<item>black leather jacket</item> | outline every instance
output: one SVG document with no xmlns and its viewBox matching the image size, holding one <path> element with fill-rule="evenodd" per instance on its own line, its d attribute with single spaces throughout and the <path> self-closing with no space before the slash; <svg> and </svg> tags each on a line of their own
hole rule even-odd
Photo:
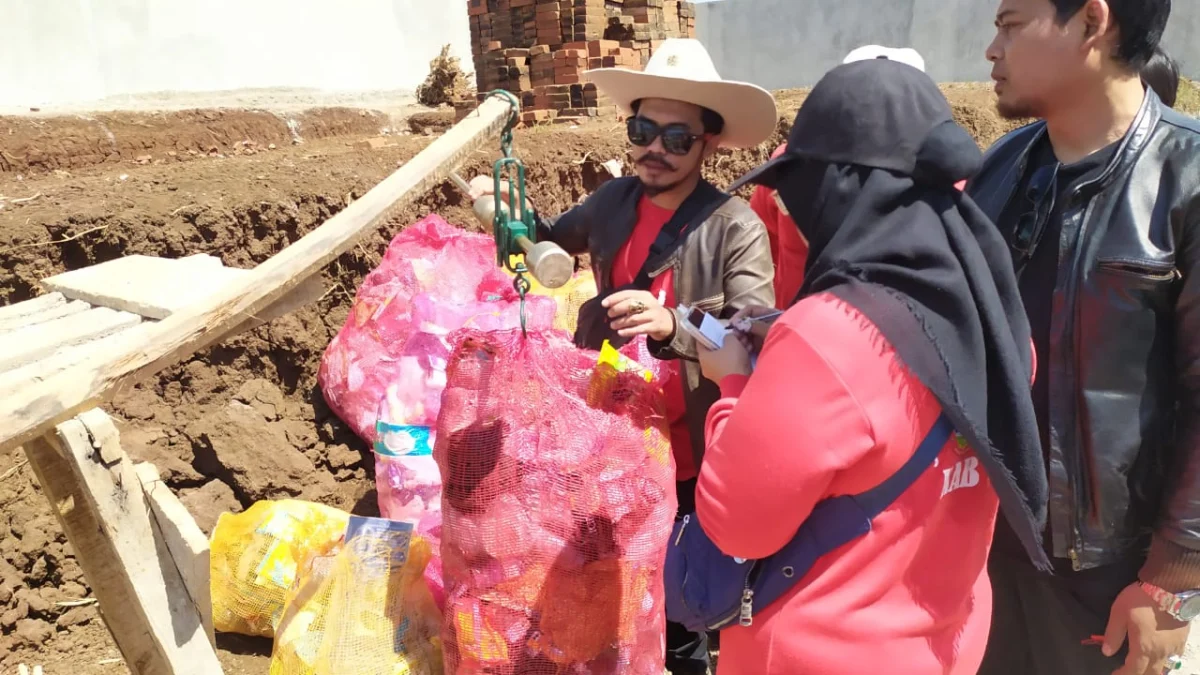
<svg viewBox="0 0 1200 675">
<path fill-rule="evenodd" d="M 1062 215 L 1059 270 L 1054 290 L 1048 362 L 1037 366 L 1050 376 L 1049 516 L 1054 556 L 1071 559 L 1077 571 L 1116 561 L 1145 546 L 1151 532 L 1189 553 L 1200 551 L 1200 169 L 1200 122 L 1165 107 L 1150 90 L 1144 104 L 1103 174 L 1069 194 Z M 1039 122 L 1010 133 L 987 152 L 984 167 L 966 189 L 989 216 L 997 221 L 1020 182 L 1030 147 L 1045 135 L 1045 123 Z M 997 223 L 1010 243 L 1015 223 Z"/>
</svg>

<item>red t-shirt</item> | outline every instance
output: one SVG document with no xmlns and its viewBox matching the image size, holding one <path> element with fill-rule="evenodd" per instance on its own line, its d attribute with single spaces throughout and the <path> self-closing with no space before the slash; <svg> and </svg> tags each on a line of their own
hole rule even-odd
<svg viewBox="0 0 1200 675">
<path fill-rule="evenodd" d="M 611 282 L 615 288 L 632 283 L 649 255 L 650 249 L 662 228 L 675 212 L 657 206 L 646 197 L 642 197 L 637 207 L 637 221 L 631 236 L 618 252 L 612 268 Z M 698 474 L 694 462 L 690 435 L 687 424 L 683 377 L 679 361 L 669 361 L 664 389 L 672 449 L 677 468 L 677 479 L 681 481 L 693 478 Z M 661 292 L 665 292 L 665 307 L 675 307 L 677 303 L 673 280 L 673 270 L 669 269 L 652 280 L 649 291 L 656 296 Z"/>
</svg>

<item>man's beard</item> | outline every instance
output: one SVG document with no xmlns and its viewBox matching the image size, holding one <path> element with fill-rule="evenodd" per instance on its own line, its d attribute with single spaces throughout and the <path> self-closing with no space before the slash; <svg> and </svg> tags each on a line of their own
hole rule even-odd
<svg viewBox="0 0 1200 675">
<path fill-rule="evenodd" d="M 671 191 L 679 187 L 687 178 L 669 184 L 663 185 L 652 185 L 642 182 L 643 190 L 644 194 L 649 197 L 654 197 Z"/>
<path fill-rule="evenodd" d="M 1041 117 L 1035 105 L 1028 102 L 1016 102 L 1007 104 L 999 100 L 996 105 L 996 111 L 1001 118 L 1007 120 L 1020 120 Z"/>
<path fill-rule="evenodd" d="M 693 176 L 693 171 L 689 173 L 677 181 L 663 185 L 651 185 L 641 180 L 644 194 L 649 197 L 653 197 L 673 190 L 679 187 Z M 661 154 L 648 154 L 635 161 L 636 164 L 655 164 L 662 168 L 673 171 L 679 168 L 672 164 Z"/>
</svg>

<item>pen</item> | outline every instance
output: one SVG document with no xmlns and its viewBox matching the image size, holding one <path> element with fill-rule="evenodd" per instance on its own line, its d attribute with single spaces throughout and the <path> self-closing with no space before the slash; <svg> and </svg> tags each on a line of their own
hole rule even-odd
<svg viewBox="0 0 1200 675">
<path fill-rule="evenodd" d="M 743 319 L 746 323 L 753 323 L 774 321 L 783 315 L 784 311 L 780 310 L 774 312 L 756 317 L 747 317 Z"/>
</svg>

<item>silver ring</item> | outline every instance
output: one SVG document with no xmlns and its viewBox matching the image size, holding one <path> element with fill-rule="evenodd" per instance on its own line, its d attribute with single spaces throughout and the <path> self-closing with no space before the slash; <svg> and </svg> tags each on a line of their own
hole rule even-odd
<svg viewBox="0 0 1200 675">
<path fill-rule="evenodd" d="M 1172 655 L 1167 657 L 1164 668 L 1164 675 L 1181 669 L 1183 665 L 1183 657 L 1176 655 Z"/>
</svg>

